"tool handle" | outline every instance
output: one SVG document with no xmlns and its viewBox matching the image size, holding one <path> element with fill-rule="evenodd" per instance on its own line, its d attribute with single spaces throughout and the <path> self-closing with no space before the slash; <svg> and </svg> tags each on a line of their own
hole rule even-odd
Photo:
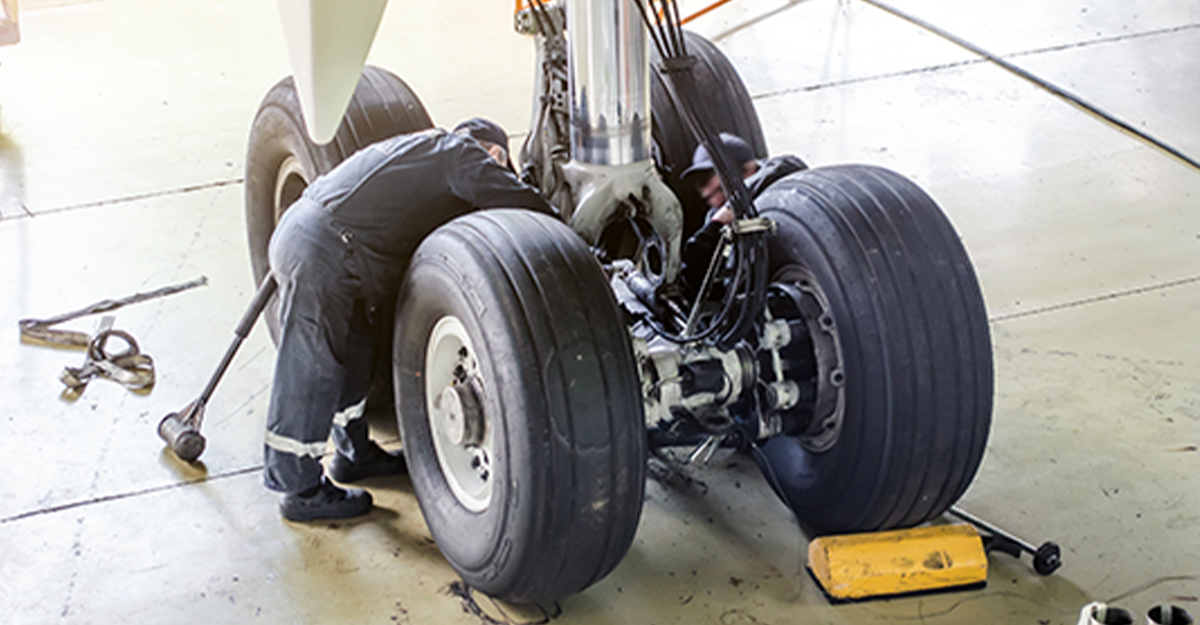
<svg viewBox="0 0 1200 625">
<path fill-rule="evenodd" d="M 1009 554 L 1014 557 L 1019 557 L 1022 551 L 1029 553 L 1033 556 L 1033 565 L 1035 570 L 1039 575 L 1046 576 L 1051 574 L 1062 565 L 1061 552 L 1060 546 L 1052 541 L 1047 541 L 1036 547 L 1014 535 L 1004 531 L 956 507 L 952 507 L 949 512 L 955 515 L 992 535 L 984 539 L 985 550 L 989 552 L 994 550 Z"/>
<path fill-rule="evenodd" d="M 196 401 L 197 405 L 202 406 L 206 405 L 215 388 L 227 369 L 237 351 L 277 288 L 277 283 L 272 274 L 268 274 L 258 289 L 249 307 L 243 315 L 235 330 L 236 338 L 227 349 L 213 375 L 208 381 L 204 389 Z"/>
<path fill-rule="evenodd" d="M 1022 552 L 1020 545 L 1005 537 L 993 534 L 980 538 L 983 542 L 985 551 L 989 553 L 996 551 L 1009 555 L 1015 558 L 1019 558 Z"/>
<path fill-rule="evenodd" d="M 1018 547 L 1023 551 L 1032 555 L 1036 554 L 1037 549 L 1036 547 L 1011 533 L 1004 531 L 957 507 L 951 507 L 950 512 L 971 524 L 990 533 L 991 534 L 1002 538 Z"/>
<path fill-rule="evenodd" d="M 268 274 L 259 287 L 250 305 L 243 315 L 234 331 L 237 336 L 243 339 L 248 335 L 258 318 L 277 289 L 277 283 L 272 273 Z"/>
</svg>

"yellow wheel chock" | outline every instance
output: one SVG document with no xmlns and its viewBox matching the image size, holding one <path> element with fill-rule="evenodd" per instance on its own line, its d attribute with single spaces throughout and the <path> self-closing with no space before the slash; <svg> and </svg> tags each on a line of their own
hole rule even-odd
<svg viewBox="0 0 1200 625">
<path fill-rule="evenodd" d="M 987 558 L 982 539 L 973 526 L 965 524 L 952 524 L 891 531 L 818 537 L 810 542 L 807 567 L 831 599 L 843 601 L 942 590 L 985 584 L 988 570 Z"/>
</svg>

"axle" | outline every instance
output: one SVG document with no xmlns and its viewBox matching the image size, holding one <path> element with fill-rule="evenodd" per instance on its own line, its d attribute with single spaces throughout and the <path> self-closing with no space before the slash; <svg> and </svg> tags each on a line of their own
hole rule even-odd
<svg viewBox="0 0 1200 625">
<path fill-rule="evenodd" d="M 831 383 L 820 388 L 819 356 L 801 309 L 820 310 L 813 297 L 798 289 L 780 289 L 770 292 L 765 318 L 756 328 L 755 336 L 726 350 L 707 340 L 681 344 L 668 341 L 645 326 L 635 326 L 635 350 L 640 366 L 647 421 L 652 430 L 675 434 L 651 439 L 661 446 L 675 444 L 688 445 L 715 435 L 721 437 L 735 433 L 750 440 L 761 440 L 781 434 L 804 435 L 815 425 L 828 419 L 814 419 L 818 406 L 832 402 L 819 400 L 822 389 L 827 396 L 840 390 Z M 661 317 L 665 307 L 646 301 L 650 297 L 639 274 L 626 266 L 614 273 L 614 290 L 625 309 L 635 317 Z"/>
</svg>

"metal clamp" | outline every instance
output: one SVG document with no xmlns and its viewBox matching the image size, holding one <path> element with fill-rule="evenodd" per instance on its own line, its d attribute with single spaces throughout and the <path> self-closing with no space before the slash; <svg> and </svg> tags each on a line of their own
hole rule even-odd
<svg viewBox="0 0 1200 625">
<path fill-rule="evenodd" d="M 730 224 L 734 234 L 741 235 L 763 232 L 774 234 L 777 230 L 777 225 L 772 219 L 765 217 L 756 217 L 753 218 L 737 220 Z"/>
</svg>

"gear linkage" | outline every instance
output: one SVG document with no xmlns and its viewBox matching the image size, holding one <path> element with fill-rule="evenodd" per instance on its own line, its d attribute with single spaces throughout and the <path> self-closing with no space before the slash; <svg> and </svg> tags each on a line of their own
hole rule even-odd
<svg viewBox="0 0 1200 625">
<path fill-rule="evenodd" d="M 531 0 L 528 7 L 516 15 L 516 30 L 521 34 L 535 35 L 538 50 L 537 101 L 533 122 L 521 148 L 520 161 L 522 165 L 521 178 L 527 183 L 542 190 L 550 202 L 562 211 L 564 218 L 569 219 L 575 206 L 570 187 L 562 171 L 562 166 L 570 160 L 569 137 L 570 119 L 567 45 L 565 37 L 566 21 L 565 11 L 561 3 L 548 3 L 541 0 Z"/>
<path fill-rule="evenodd" d="M 648 413 L 650 447 L 697 446 L 689 458 L 702 461 L 719 446 L 745 447 L 785 431 L 803 430 L 813 415 L 812 348 L 801 323 L 774 318 L 766 312 L 769 282 L 766 237 L 774 233 L 774 222 L 759 216 L 741 176 L 741 165 L 731 158 L 717 134 L 709 106 L 697 83 L 698 58 L 689 54 L 680 25 L 678 8 L 673 0 L 625 0 L 634 3 L 661 58 L 658 70 L 664 77 L 687 131 L 709 152 L 736 219 L 723 229 L 700 285 L 663 284 L 649 276 L 623 252 L 609 256 L 602 247 L 594 250 L 606 269 L 615 297 L 630 317 Z M 530 132 L 522 148 L 523 179 L 543 190 L 569 220 L 575 200 L 562 172 L 570 159 L 569 138 L 570 120 L 565 8 L 562 3 L 533 0 L 517 17 L 517 31 L 537 37 L 539 58 L 538 99 Z M 643 247 L 647 235 L 635 224 L 629 230 Z"/>
</svg>

